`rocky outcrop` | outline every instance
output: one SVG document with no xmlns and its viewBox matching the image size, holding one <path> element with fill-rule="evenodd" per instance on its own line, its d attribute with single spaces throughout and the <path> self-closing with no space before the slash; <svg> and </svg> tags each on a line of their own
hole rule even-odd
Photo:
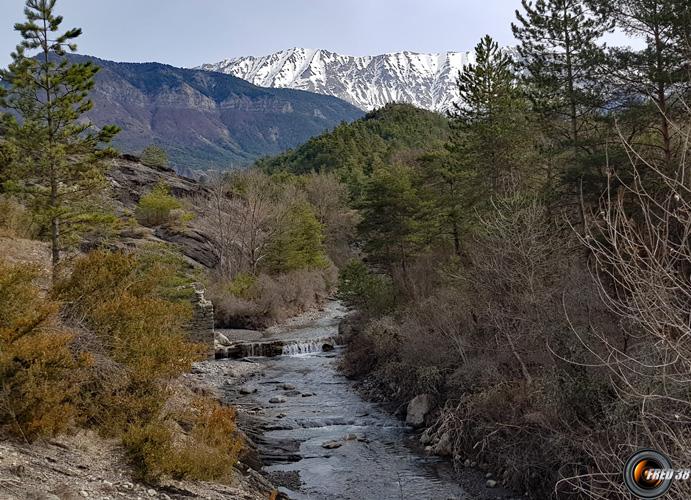
<svg viewBox="0 0 691 500">
<path fill-rule="evenodd" d="M 198 263 L 207 268 L 212 268 L 216 266 L 218 261 L 216 254 L 213 250 L 212 245 L 208 238 L 201 230 L 190 227 L 180 231 L 174 230 L 168 227 L 161 226 L 155 229 L 154 234 L 157 237 L 167 242 L 175 244 L 182 249 L 185 256 L 193 262 Z"/>
<path fill-rule="evenodd" d="M 202 184 L 194 180 L 179 176 L 171 169 L 163 167 L 151 167 L 142 164 L 136 156 L 123 155 L 115 160 L 107 173 L 115 203 L 115 212 L 124 217 L 128 217 L 134 212 L 141 197 L 148 193 L 157 185 L 162 183 L 169 187 L 172 195 L 183 200 L 197 212 L 202 209 L 195 208 L 195 201 L 207 195 L 209 190 Z M 108 243 L 112 247 L 123 249 L 137 248 L 150 243 L 172 243 L 178 248 L 188 263 L 195 267 L 213 268 L 218 261 L 212 245 L 210 237 L 194 219 L 180 228 L 174 228 L 162 226 L 154 228 L 139 227 L 124 230 L 117 241 Z M 85 243 L 83 250 L 89 250 L 100 246 L 102 242 L 95 241 Z"/>
<path fill-rule="evenodd" d="M 432 408 L 433 399 L 431 395 L 427 394 L 417 395 L 413 400 L 411 400 L 407 406 L 406 419 L 406 424 L 415 427 L 420 427 L 424 425 L 426 416 L 429 414 Z"/>
</svg>

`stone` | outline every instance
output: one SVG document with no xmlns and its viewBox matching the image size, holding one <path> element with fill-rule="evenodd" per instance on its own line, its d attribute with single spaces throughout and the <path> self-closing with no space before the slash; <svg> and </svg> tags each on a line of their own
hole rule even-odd
<svg viewBox="0 0 691 500">
<path fill-rule="evenodd" d="M 420 444 L 424 446 L 430 445 L 433 441 L 433 434 L 431 428 L 427 428 L 422 434 L 420 437 Z"/>
<path fill-rule="evenodd" d="M 347 441 L 353 441 L 358 439 L 358 436 L 354 433 L 350 433 L 346 435 L 345 435 L 343 439 Z"/>
<path fill-rule="evenodd" d="M 87 491 L 83 490 L 81 490 L 80 493 L 81 496 L 85 498 L 87 498 L 89 497 L 89 493 Z"/>
<path fill-rule="evenodd" d="M 284 413 L 279 413 L 276 417 L 276 418 L 281 419 L 285 418 L 287 415 Z"/>
<path fill-rule="evenodd" d="M 147 495 L 150 497 L 155 497 L 157 494 L 156 490 L 152 489 L 148 489 L 147 491 Z"/>
<path fill-rule="evenodd" d="M 305 397 L 310 397 L 315 396 L 315 394 L 310 392 L 305 392 L 307 393 L 302 393 L 302 397 L 304 398 Z"/>
<path fill-rule="evenodd" d="M 463 464 L 465 466 L 463 467 L 469 468 L 471 465 L 471 461 L 468 459 L 466 459 Z"/>
<path fill-rule="evenodd" d="M 257 392 L 257 388 L 249 388 L 244 386 L 239 388 L 238 387 L 238 392 L 243 395 L 247 395 L 252 394 Z"/>
<path fill-rule="evenodd" d="M 406 415 L 406 424 L 415 427 L 419 427 L 425 424 L 425 418 L 431 410 L 432 402 L 432 397 L 428 394 L 421 394 L 412 399 L 408 405 Z"/>
<path fill-rule="evenodd" d="M 325 352 L 329 352 L 334 350 L 334 348 L 333 344 L 325 343 L 322 346 L 322 351 Z"/>
<path fill-rule="evenodd" d="M 273 396 L 269 401 L 269 403 L 275 404 L 284 403 L 287 401 L 286 397 L 282 396 Z"/>
<path fill-rule="evenodd" d="M 292 384 L 284 383 L 286 384 L 281 384 L 279 387 L 282 389 L 288 391 L 297 389 L 296 388 L 296 386 Z"/>
<path fill-rule="evenodd" d="M 301 392 L 296 390 L 290 390 L 283 393 L 283 394 L 288 397 L 292 397 L 301 396 Z"/>
<path fill-rule="evenodd" d="M 321 446 L 326 449 L 334 449 L 338 448 L 342 446 L 342 443 L 337 441 L 327 441 L 321 444 Z"/>
<path fill-rule="evenodd" d="M 450 432 L 445 432 L 441 437 L 438 442 L 434 447 L 434 451 L 436 455 L 443 456 L 451 456 L 453 453 L 453 444 Z"/>
<path fill-rule="evenodd" d="M 219 332 L 215 332 L 215 342 L 220 345 L 225 346 L 230 346 L 231 344 L 230 340 L 223 334 Z"/>
<path fill-rule="evenodd" d="M 487 480 L 486 485 L 488 488 L 495 488 L 497 485 L 497 481 L 492 479 L 488 479 L 490 480 Z"/>
<path fill-rule="evenodd" d="M 487 479 L 491 479 L 493 475 L 491 472 L 487 472 L 489 473 L 486 473 L 485 478 Z"/>
<path fill-rule="evenodd" d="M 473 468 L 477 467 L 477 462 L 473 461 L 470 463 L 470 467 Z"/>
</svg>

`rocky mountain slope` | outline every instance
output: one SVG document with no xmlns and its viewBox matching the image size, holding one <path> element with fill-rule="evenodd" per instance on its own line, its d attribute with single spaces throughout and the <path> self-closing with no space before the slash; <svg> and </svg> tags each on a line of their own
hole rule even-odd
<svg viewBox="0 0 691 500">
<path fill-rule="evenodd" d="M 261 57 L 248 56 L 229 59 L 213 64 L 203 64 L 201 69 L 233 75 L 263 87 L 292 88 L 340 97 L 363 110 L 371 110 L 392 102 L 403 102 L 434 111 L 446 111 L 456 97 L 455 81 L 459 71 L 472 59 L 472 53 L 459 52 L 429 53 L 402 52 L 372 56 L 349 56 L 318 49 L 293 48 Z"/>
<path fill-rule="evenodd" d="M 137 153 L 154 142 L 169 151 L 172 165 L 189 169 L 226 168 L 247 164 L 261 156 L 279 153 L 345 121 L 351 121 L 363 115 L 360 110 L 337 98 L 287 89 L 263 89 L 233 76 L 197 70 L 183 69 L 156 63 L 120 63 L 81 56 L 70 56 L 77 60 L 91 59 L 101 67 L 92 96 L 95 105 L 89 116 L 96 125 L 115 124 L 123 128 L 114 144 L 125 153 Z"/>
</svg>

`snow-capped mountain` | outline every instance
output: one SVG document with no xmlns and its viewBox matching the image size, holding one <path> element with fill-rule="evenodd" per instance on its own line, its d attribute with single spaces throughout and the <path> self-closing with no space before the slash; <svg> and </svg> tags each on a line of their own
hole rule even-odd
<svg viewBox="0 0 691 500">
<path fill-rule="evenodd" d="M 459 71 L 473 59 L 473 53 L 460 52 L 428 53 L 401 52 L 372 56 L 347 56 L 319 49 L 293 48 L 265 56 L 257 57 L 251 56 L 229 59 L 213 64 L 203 64 L 201 69 L 234 75 L 261 87 L 285 87 L 335 96 L 347 101 L 364 110 L 372 110 L 390 102 L 406 102 L 428 110 L 443 111 L 449 108 L 456 97 L 455 81 Z"/>
</svg>

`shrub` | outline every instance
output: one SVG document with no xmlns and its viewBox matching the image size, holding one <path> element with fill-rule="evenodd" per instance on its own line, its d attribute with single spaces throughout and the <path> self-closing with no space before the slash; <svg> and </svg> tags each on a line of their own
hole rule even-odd
<svg viewBox="0 0 691 500">
<path fill-rule="evenodd" d="M 190 428 L 189 433 L 183 433 L 178 423 L 172 418 L 156 420 L 143 424 L 131 424 L 123 439 L 126 449 L 137 469 L 145 479 L 150 480 L 166 475 L 176 479 L 229 481 L 244 443 L 237 433 L 234 410 L 209 399 L 200 398 L 195 401 L 186 415 L 177 416 Z"/>
<path fill-rule="evenodd" d="M 364 262 L 357 260 L 352 260 L 343 267 L 339 274 L 339 283 L 338 294 L 341 300 L 356 306 L 363 312 L 371 314 L 387 314 L 393 310 L 395 303 L 395 297 L 393 285 L 390 278 L 384 275 L 371 274 Z"/>
<path fill-rule="evenodd" d="M 173 212 L 182 208 L 181 202 L 170 194 L 170 188 L 164 184 L 158 184 L 153 188 L 151 192 L 141 197 L 135 210 L 135 214 L 139 222 L 146 226 L 157 226 L 165 224 L 170 224 L 178 220 L 174 215 Z"/>
<path fill-rule="evenodd" d="M 54 435 L 67 429 L 77 418 L 77 401 L 80 388 L 80 382 L 87 359 L 76 359 L 70 348 L 73 335 L 58 323 L 57 316 L 57 304 L 43 298 L 33 282 L 39 275 L 36 269 L 25 265 L 9 266 L 0 259 L 0 425 L 16 436 L 31 440 L 38 437 Z"/>
<path fill-rule="evenodd" d="M 257 282 L 257 277 L 247 273 L 241 273 L 234 278 L 228 285 L 228 292 L 235 297 L 248 300 L 253 298 L 256 294 L 256 290 L 255 286 Z"/>
<path fill-rule="evenodd" d="M 261 274 L 256 277 L 249 275 L 241 275 L 229 283 L 220 282 L 212 283 L 209 287 L 209 297 L 214 304 L 217 327 L 232 328 L 262 328 L 321 303 L 332 293 L 336 279 L 336 270 L 332 265 L 324 269 L 294 271 L 278 275 Z"/>
<path fill-rule="evenodd" d="M 155 145 L 150 145 L 143 150 L 141 157 L 141 163 L 147 166 L 156 167 L 168 167 L 168 156 L 165 150 Z"/>
<path fill-rule="evenodd" d="M 89 419 L 111 434 L 119 434 L 134 420 L 147 421 L 157 415 L 166 398 L 165 383 L 191 368 L 191 363 L 200 357 L 202 348 L 187 340 L 184 327 L 191 316 L 190 304 L 184 301 L 177 302 L 167 298 L 172 292 L 161 287 L 173 281 L 178 271 L 174 265 L 160 261 L 143 259 L 133 255 L 95 251 L 77 261 L 72 275 L 56 284 L 53 294 L 65 303 L 65 317 L 73 318 L 92 331 L 105 351 L 105 355 L 124 370 L 111 370 L 112 378 L 94 377 L 89 387 L 88 406 L 87 410 Z"/>
<path fill-rule="evenodd" d="M 15 199 L 6 195 L 0 195 L 0 236 L 4 236 L 24 238 L 31 238 L 36 236 L 37 228 L 34 226 L 31 215 L 27 209 Z"/>
</svg>

